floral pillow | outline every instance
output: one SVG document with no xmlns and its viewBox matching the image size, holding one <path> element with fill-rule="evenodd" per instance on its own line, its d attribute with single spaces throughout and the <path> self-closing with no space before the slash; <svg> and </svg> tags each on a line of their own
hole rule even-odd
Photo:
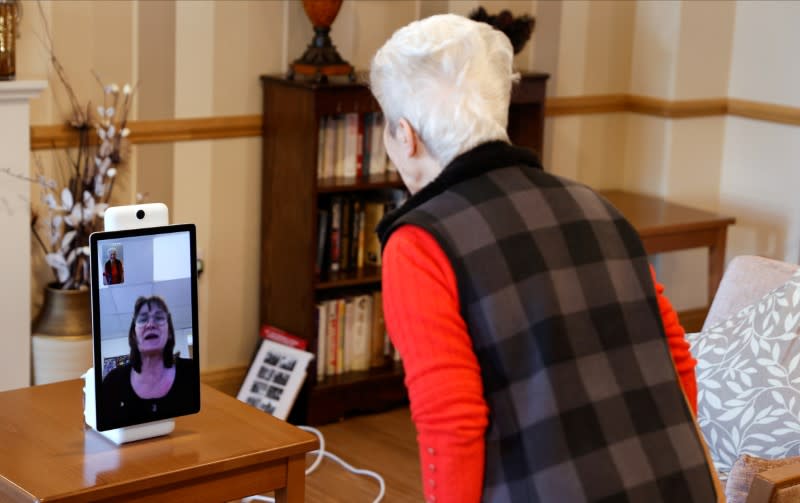
<svg viewBox="0 0 800 503">
<path fill-rule="evenodd" d="M 697 359 L 698 409 L 698 421 L 717 469 L 724 478 L 740 454 L 748 454 L 770 459 L 800 455 L 800 270 L 785 284 L 762 297 L 760 301 L 743 309 L 733 317 L 700 333 L 687 334 L 693 356 Z"/>
</svg>

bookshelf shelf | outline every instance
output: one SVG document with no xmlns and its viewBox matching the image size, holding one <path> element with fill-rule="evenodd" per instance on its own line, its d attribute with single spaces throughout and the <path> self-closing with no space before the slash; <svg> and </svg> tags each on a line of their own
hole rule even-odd
<svg viewBox="0 0 800 503">
<path fill-rule="evenodd" d="M 315 287 L 318 290 L 324 290 L 365 285 L 381 283 L 381 268 L 374 266 L 365 266 L 362 268 L 353 270 L 328 273 L 327 277 L 318 278 Z"/>
<path fill-rule="evenodd" d="M 356 386 L 367 381 L 379 381 L 377 380 L 392 381 L 398 379 L 403 379 L 404 375 L 403 368 L 401 363 L 388 360 L 384 366 L 372 368 L 366 371 L 355 371 L 333 376 L 327 376 L 324 380 L 317 383 L 316 388 L 323 391 L 326 391 Z"/>
<path fill-rule="evenodd" d="M 392 172 L 373 175 L 366 178 L 334 178 L 322 179 L 318 181 L 317 191 L 319 193 L 356 192 L 389 188 L 402 188 L 403 184 L 401 179 L 397 173 Z"/>
<path fill-rule="evenodd" d="M 320 84 L 298 80 L 288 81 L 282 76 L 261 76 L 263 93 L 261 234 L 260 239 L 261 255 L 259 305 L 260 321 L 308 340 L 308 350 L 316 354 L 319 348 L 317 319 L 320 315 L 317 305 L 328 300 L 372 293 L 373 306 L 378 305 L 381 270 L 364 258 L 364 268 L 320 274 L 314 270 L 329 271 L 316 260 L 325 246 L 320 247 L 320 222 L 326 222 L 325 211 L 332 213 L 336 201 L 362 201 L 366 213 L 376 197 L 383 197 L 404 185 L 397 173 L 388 172 L 357 178 L 318 178 L 330 167 L 327 141 L 332 116 L 349 114 L 368 115 L 381 110 L 364 82 L 335 82 Z M 363 371 L 344 372 L 318 379 L 316 365 L 311 365 L 303 388 L 288 419 L 293 423 L 324 424 L 352 414 L 382 411 L 407 402 L 401 363 L 385 356 L 383 364 Z M 546 74 L 525 74 L 513 90 L 509 118 L 509 135 L 513 143 L 542 152 Z M 363 138 L 380 139 L 367 125 L 367 119 L 358 119 L 358 133 L 364 131 Z M 378 354 L 369 363 L 380 363 Z M 382 347 L 371 340 L 372 347 Z"/>
</svg>

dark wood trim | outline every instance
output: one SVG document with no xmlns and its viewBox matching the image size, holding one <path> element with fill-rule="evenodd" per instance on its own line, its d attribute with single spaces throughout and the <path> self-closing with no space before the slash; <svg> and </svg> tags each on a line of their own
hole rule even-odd
<svg viewBox="0 0 800 503">
<path fill-rule="evenodd" d="M 703 308 L 698 308 L 682 311 L 678 313 L 678 318 L 685 331 L 688 333 L 700 332 L 701 331 L 709 310 L 708 306 Z"/>
</svg>

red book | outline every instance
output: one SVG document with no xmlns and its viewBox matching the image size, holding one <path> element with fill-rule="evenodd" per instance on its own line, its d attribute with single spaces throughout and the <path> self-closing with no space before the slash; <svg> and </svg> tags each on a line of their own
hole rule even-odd
<svg viewBox="0 0 800 503">
<path fill-rule="evenodd" d="M 303 350 L 307 347 L 307 341 L 297 336 L 277 328 L 270 325 L 263 325 L 261 328 L 261 337 L 291 347 Z"/>
</svg>

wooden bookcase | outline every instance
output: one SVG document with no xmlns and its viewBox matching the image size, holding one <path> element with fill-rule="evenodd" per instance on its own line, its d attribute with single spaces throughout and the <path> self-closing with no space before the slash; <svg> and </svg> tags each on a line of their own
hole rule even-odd
<svg viewBox="0 0 800 503">
<path fill-rule="evenodd" d="M 317 353 L 315 306 L 318 300 L 336 291 L 346 293 L 380 289 L 380 269 L 375 267 L 318 278 L 314 271 L 317 249 L 317 212 L 319 197 L 403 187 L 397 174 L 383 174 L 360 180 L 317 180 L 318 134 L 321 118 L 335 114 L 375 112 L 381 110 L 366 84 L 349 82 L 320 84 L 301 80 L 287 80 L 282 76 L 262 76 L 263 94 L 263 130 L 262 215 L 260 286 L 260 320 L 309 340 L 308 350 Z M 322 424 L 351 414 L 383 410 L 406 401 L 402 364 L 388 360 L 384 366 L 326 378 L 318 383 L 315 364 L 310 365 L 305 385 L 295 404 L 290 420 L 297 423 Z M 514 90 L 509 118 L 509 133 L 513 142 L 542 152 L 546 74 L 526 74 Z"/>
</svg>

